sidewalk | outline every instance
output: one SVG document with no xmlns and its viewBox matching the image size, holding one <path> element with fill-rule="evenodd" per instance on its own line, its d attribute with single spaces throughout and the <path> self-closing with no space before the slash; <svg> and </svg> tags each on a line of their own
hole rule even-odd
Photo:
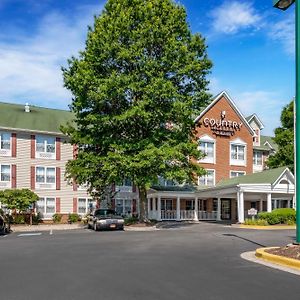
<svg viewBox="0 0 300 300">
<path fill-rule="evenodd" d="M 87 225 L 80 223 L 75 223 L 71 224 L 49 224 L 29 225 L 11 225 L 11 228 L 12 232 L 38 232 L 42 231 L 61 230 L 68 230 L 83 229 L 87 229 Z M 149 226 L 145 227 L 145 226 L 141 227 L 131 226 L 125 226 L 124 229 L 126 231 L 153 231 L 160 230 L 154 226 Z"/>
<path fill-rule="evenodd" d="M 29 225 L 11 225 L 11 228 L 12 232 L 31 232 L 42 231 L 61 230 L 67 230 L 82 229 L 86 227 L 87 226 L 81 223 L 75 223 L 73 224 L 49 224 Z"/>
</svg>

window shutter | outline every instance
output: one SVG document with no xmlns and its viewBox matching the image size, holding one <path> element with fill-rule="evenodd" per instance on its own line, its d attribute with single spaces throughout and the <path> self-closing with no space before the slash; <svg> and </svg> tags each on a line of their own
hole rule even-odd
<svg viewBox="0 0 300 300">
<path fill-rule="evenodd" d="M 35 167 L 33 166 L 31 166 L 31 189 L 34 190 L 35 188 Z"/>
<path fill-rule="evenodd" d="M 12 165 L 11 166 L 11 177 L 12 183 L 11 187 L 14 188 L 16 188 L 17 183 L 16 182 L 16 165 L 14 164 Z"/>
<path fill-rule="evenodd" d="M 136 185 L 134 183 L 132 186 L 132 191 L 135 193 L 137 190 Z"/>
<path fill-rule="evenodd" d="M 12 151 L 12 157 L 16 157 L 17 151 L 16 135 L 16 133 L 12 133 L 12 149 L 11 147 Z"/>
<path fill-rule="evenodd" d="M 134 216 L 136 213 L 136 199 L 133 199 L 132 202 L 132 210 Z"/>
<path fill-rule="evenodd" d="M 78 187 L 75 180 L 73 178 L 73 191 L 77 191 Z"/>
<path fill-rule="evenodd" d="M 31 135 L 31 158 L 34 159 L 35 157 L 35 135 Z"/>
<path fill-rule="evenodd" d="M 74 197 L 73 200 L 73 213 L 77 213 L 77 198 Z"/>
<path fill-rule="evenodd" d="M 58 196 L 56 199 L 56 213 L 60 213 L 61 211 L 61 200 Z"/>
<path fill-rule="evenodd" d="M 61 139 L 58 137 L 56 137 L 56 160 L 61 160 Z"/>
<path fill-rule="evenodd" d="M 60 167 L 56 167 L 56 190 L 60 190 L 61 188 L 61 174 Z"/>
<path fill-rule="evenodd" d="M 76 159 L 78 154 L 78 146 L 77 145 L 73 145 L 73 159 Z"/>
</svg>

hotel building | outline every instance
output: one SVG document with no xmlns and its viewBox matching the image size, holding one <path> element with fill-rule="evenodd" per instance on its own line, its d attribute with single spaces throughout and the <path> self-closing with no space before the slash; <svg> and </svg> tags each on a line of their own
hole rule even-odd
<svg viewBox="0 0 300 300">
<path fill-rule="evenodd" d="M 265 162 L 268 156 L 276 152 L 276 145 L 271 138 L 261 135 L 263 124 L 256 114 L 245 118 L 227 93 L 223 92 L 216 96 L 195 120 L 196 126 L 195 138 L 201 150 L 206 156 L 197 162 L 208 172 L 198 179 L 198 186 L 180 186 L 169 180 L 160 179 L 160 184 L 151 188 L 148 193 L 148 217 L 159 220 L 229 220 L 243 222 L 249 208 L 255 208 L 260 211 L 269 211 L 277 207 L 293 206 L 294 178 L 290 171 L 285 168 L 264 171 L 266 167 Z M 75 150 L 60 130 L 60 126 L 73 118 L 73 114 L 67 111 L 15 104 L 0 103 L 0 189 L 17 188 L 29 188 L 41 197 L 36 204 L 36 210 L 41 213 L 43 219 L 51 219 L 54 212 L 65 215 L 72 213 L 85 214 L 91 206 L 95 206 L 95 202 L 83 187 L 68 183 L 65 179 L 65 165 L 68 160 L 74 159 Z M 122 185 L 115 186 L 116 193 L 113 205 L 118 212 L 127 215 L 138 213 L 138 193 L 135 187 L 129 180 L 125 180 Z"/>
</svg>

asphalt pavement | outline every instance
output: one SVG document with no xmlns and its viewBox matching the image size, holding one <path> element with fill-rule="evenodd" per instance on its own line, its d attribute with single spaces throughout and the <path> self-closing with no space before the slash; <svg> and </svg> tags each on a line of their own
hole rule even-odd
<svg viewBox="0 0 300 300">
<path fill-rule="evenodd" d="M 295 239 L 295 230 L 260 231 L 234 228 L 220 224 L 202 223 L 198 224 L 180 224 L 154 231 L 121 231 L 95 232 L 91 230 L 83 229 L 64 231 L 16 232 L 6 236 L 0 236 L 0 300 L 71 299 L 131 300 L 138 299 L 146 300 L 209 299 L 228 299 L 232 300 L 255 299 L 285 299 L 286 297 L 298 299 L 300 292 L 299 276 L 244 260 L 240 257 L 241 253 L 254 250 L 259 247 L 287 245 Z"/>
</svg>

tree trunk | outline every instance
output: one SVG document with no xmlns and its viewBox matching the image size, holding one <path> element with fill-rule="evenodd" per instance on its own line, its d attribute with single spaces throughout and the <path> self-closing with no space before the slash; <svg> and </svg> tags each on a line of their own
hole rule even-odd
<svg viewBox="0 0 300 300">
<path fill-rule="evenodd" d="M 139 221 L 142 222 L 148 222 L 148 218 L 146 210 L 147 196 L 147 191 L 145 186 L 140 186 L 138 187 L 139 193 L 139 199 L 140 197 L 139 206 L 140 210 L 139 217 Z"/>
</svg>

